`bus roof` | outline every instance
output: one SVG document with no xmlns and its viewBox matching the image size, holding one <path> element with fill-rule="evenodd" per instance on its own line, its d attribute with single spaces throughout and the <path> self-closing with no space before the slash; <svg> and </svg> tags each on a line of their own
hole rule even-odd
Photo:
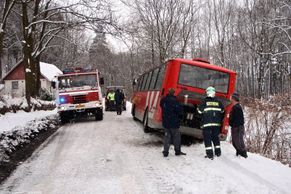
<svg viewBox="0 0 291 194">
<path fill-rule="evenodd" d="M 204 68 L 215 70 L 227 73 L 236 74 L 236 72 L 226 68 L 222 67 L 212 64 L 204 62 L 198 60 L 196 61 L 195 59 L 193 60 L 177 58 L 174 59 L 168 60 L 170 61 L 177 61 L 181 63 L 192 65 Z"/>
</svg>

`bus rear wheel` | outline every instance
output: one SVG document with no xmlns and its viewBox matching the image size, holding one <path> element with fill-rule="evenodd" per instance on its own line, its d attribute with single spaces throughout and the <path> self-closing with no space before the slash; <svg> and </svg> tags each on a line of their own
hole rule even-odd
<svg viewBox="0 0 291 194">
<path fill-rule="evenodd" d="M 146 111 L 145 114 L 143 121 L 143 124 L 144 128 L 143 128 L 145 133 L 147 133 L 151 132 L 151 129 L 148 125 L 148 111 Z"/>
</svg>

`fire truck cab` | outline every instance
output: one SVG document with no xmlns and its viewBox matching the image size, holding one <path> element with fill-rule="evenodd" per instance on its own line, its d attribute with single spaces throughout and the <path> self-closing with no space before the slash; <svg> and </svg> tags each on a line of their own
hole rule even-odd
<svg viewBox="0 0 291 194">
<path fill-rule="evenodd" d="M 71 118 L 72 119 L 78 116 L 94 116 L 96 120 L 103 120 L 103 105 L 102 94 L 100 84 L 104 84 L 103 78 L 99 79 L 99 75 L 97 70 L 85 70 L 78 68 L 79 69 L 67 70 L 63 70 L 64 75 L 59 75 L 51 85 L 56 89 L 56 96 L 57 110 L 59 114 L 62 124 L 69 122 Z"/>
</svg>

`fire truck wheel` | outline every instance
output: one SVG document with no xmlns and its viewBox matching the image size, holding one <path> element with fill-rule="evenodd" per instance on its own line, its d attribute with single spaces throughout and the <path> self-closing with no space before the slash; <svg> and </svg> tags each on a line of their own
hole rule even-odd
<svg viewBox="0 0 291 194">
<path fill-rule="evenodd" d="M 65 124 L 69 122 L 69 120 L 67 116 L 61 113 L 60 115 L 60 119 L 62 124 Z"/>
<path fill-rule="evenodd" d="M 151 130 L 149 126 L 148 125 L 148 111 L 146 110 L 143 122 L 144 128 L 144 132 L 147 133 L 151 132 Z"/>
<path fill-rule="evenodd" d="M 95 120 L 98 121 L 103 120 L 103 111 L 101 110 L 97 110 L 95 114 Z"/>
</svg>

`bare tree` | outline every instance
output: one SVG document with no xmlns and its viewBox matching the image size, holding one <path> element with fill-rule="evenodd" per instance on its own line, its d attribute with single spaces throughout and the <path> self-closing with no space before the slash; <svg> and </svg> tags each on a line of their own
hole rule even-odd
<svg viewBox="0 0 291 194">
<path fill-rule="evenodd" d="M 30 97 L 38 96 L 40 87 L 40 70 L 39 63 L 42 53 L 47 49 L 55 45 L 49 44 L 56 38 L 61 38 L 60 34 L 63 30 L 82 26 L 87 27 L 93 27 L 96 23 L 105 25 L 109 25 L 111 22 L 110 12 L 106 15 L 102 12 L 103 15 L 98 16 L 91 10 L 98 11 L 94 9 L 102 9 L 96 5 L 92 5 L 93 2 L 85 0 L 80 0 L 79 2 L 66 5 L 55 4 L 53 0 L 21 0 L 22 11 L 21 16 L 22 17 L 23 35 L 23 51 L 24 57 L 23 61 L 25 65 L 26 74 L 26 97 L 29 103 Z M 81 7 L 88 9 L 83 13 L 78 9 Z M 29 11 L 31 6 L 32 8 L 32 12 Z M 103 3 L 98 5 L 105 5 Z"/>
<path fill-rule="evenodd" d="M 3 49 L 3 45 L 4 37 L 6 29 L 6 26 L 9 15 L 14 5 L 16 0 L 7 0 L 3 1 L 4 4 L 0 6 L 0 7 L 2 11 L 0 13 L 2 16 L 0 19 L 0 81 L 2 78 L 2 65 Z"/>
</svg>

